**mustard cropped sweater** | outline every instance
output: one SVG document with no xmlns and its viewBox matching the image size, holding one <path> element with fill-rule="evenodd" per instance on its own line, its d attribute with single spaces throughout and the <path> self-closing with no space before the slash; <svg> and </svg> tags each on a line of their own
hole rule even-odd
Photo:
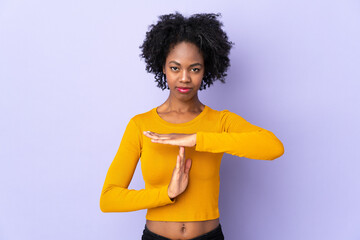
<svg viewBox="0 0 360 240">
<path fill-rule="evenodd" d="M 226 153 L 246 158 L 262 160 L 272 160 L 281 156 L 284 152 L 283 144 L 272 132 L 251 124 L 240 116 L 227 110 L 218 111 L 205 106 L 204 110 L 196 117 L 189 122 L 177 124 L 167 122 L 159 116 L 155 107 L 147 112 L 136 115 L 130 119 L 126 128 L 119 147 L 114 159 L 109 167 L 100 197 L 100 209 L 104 212 L 126 212 L 147 209 L 146 219 L 156 221 L 204 221 L 220 217 L 218 205 L 220 178 L 220 165 L 223 154 Z M 151 138 L 144 136 L 143 131 L 150 131 L 163 134 L 174 133 L 196 134 L 196 145 L 192 147 L 185 147 L 185 158 L 192 158 L 192 165 L 189 174 L 189 182 L 186 190 L 172 201 L 169 197 L 167 191 L 179 151 L 179 146 L 156 143 L 151 142 Z M 136 190 L 128 188 L 139 159 L 141 160 L 141 168 L 145 185 L 145 189 Z"/>
</svg>

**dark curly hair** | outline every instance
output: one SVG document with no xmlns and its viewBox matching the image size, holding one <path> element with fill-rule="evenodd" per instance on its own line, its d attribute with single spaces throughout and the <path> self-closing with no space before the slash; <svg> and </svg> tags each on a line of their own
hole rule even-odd
<svg viewBox="0 0 360 240">
<path fill-rule="evenodd" d="M 204 59 L 205 69 L 204 76 L 199 90 L 203 90 L 212 85 L 215 80 L 219 80 L 225 84 L 226 70 L 230 65 L 230 61 L 228 57 L 231 48 L 234 43 L 230 42 L 226 34 L 222 29 L 223 24 L 217 19 L 221 14 L 206 13 L 198 14 L 193 14 L 187 19 L 177 11 L 173 14 L 161 15 L 158 22 L 149 26 L 149 30 L 143 43 L 140 47 L 142 50 L 140 57 L 144 58 L 146 63 L 146 71 L 155 74 L 155 81 L 159 87 L 163 90 L 168 87 L 166 81 L 166 76 L 163 72 L 163 67 L 165 64 L 166 58 L 170 51 L 170 48 L 183 41 L 190 42 L 196 45 L 200 50 Z"/>
</svg>

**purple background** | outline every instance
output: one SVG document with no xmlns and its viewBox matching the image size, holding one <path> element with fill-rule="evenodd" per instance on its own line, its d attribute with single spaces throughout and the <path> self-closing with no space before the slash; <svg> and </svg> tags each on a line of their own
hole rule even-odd
<svg viewBox="0 0 360 240">
<path fill-rule="evenodd" d="M 99 199 L 106 173 L 114 157 L 127 123 L 132 116 L 149 110 L 165 101 L 169 93 L 157 88 L 152 75 L 145 72 L 145 64 L 139 57 L 141 44 L 149 25 L 157 21 L 157 16 L 177 10 L 186 15 L 201 12 L 221 12 L 225 30 L 235 45 L 231 53 L 231 63 L 226 84 L 217 83 L 199 95 L 201 102 L 217 110 L 228 109 L 242 116 L 250 122 L 274 132 L 284 144 L 285 154 L 274 161 L 264 161 L 241 158 L 225 154 L 221 165 L 220 219 L 226 239 L 267 240 L 339 239 L 350 240 L 360 239 L 360 176 L 359 149 L 360 26 L 360 3 L 354 0 L 234 1 L 185 0 L 181 1 L 47 1 L 43 0 L 19 1 L 1 0 L 0 5 L 0 199 L 0 239 L 140 239 L 145 223 L 146 210 L 124 213 L 101 213 L 99 206 Z M 129 188 L 140 189 L 144 187 L 139 164 Z"/>
</svg>

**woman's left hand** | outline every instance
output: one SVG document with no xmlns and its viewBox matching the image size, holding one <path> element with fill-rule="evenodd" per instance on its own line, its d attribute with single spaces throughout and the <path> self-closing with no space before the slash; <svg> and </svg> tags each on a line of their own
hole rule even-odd
<svg viewBox="0 0 360 240">
<path fill-rule="evenodd" d="M 143 134 L 151 139 L 152 142 L 157 143 L 167 144 L 181 146 L 188 147 L 192 147 L 196 145 L 196 133 L 194 134 L 181 134 L 177 133 L 165 134 L 160 134 L 148 131 L 144 131 Z"/>
</svg>

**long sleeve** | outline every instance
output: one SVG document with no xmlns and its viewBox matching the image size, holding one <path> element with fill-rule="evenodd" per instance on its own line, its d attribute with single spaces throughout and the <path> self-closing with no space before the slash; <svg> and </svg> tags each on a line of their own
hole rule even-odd
<svg viewBox="0 0 360 240">
<path fill-rule="evenodd" d="M 177 200 L 170 201 L 167 191 L 168 185 L 157 188 L 136 190 L 132 189 L 128 189 L 128 187 L 132 178 L 141 154 L 142 144 L 142 134 L 140 130 L 133 119 L 131 119 L 126 128 L 119 147 L 114 159 L 109 167 L 101 194 L 100 199 L 100 209 L 104 212 L 126 212 L 157 207 L 173 203 Z"/>
<path fill-rule="evenodd" d="M 271 131 L 261 128 L 250 123 L 240 116 L 227 110 L 223 110 L 221 113 L 219 122 L 221 130 L 221 133 L 209 132 L 197 132 L 195 150 L 216 153 L 223 152 L 241 157 L 264 160 L 273 160 L 284 154 L 284 147 L 282 143 Z"/>
</svg>

